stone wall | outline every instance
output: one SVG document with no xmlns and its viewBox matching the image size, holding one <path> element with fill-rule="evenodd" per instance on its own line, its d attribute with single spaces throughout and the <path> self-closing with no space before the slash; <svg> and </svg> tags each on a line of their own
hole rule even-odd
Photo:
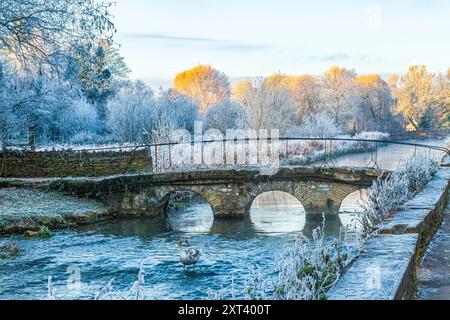
<svg viewBox="0 0 450 320">
<path fill-rule="evenodd" d="M 146 148 L 141 150 L 119 151 L 66 151 L 18 152 L 12 151 L 0 152 L 0 177 L 8 178 L 13 177 L 55 177 L 78 176 L 97 176 L 117 174 L 127 172 L 137 172 L 148 171 L 151 166 Z"/>
<path fill-rule="evenodd" d="M 436 175 L 416 197 L 407 203 L 405 208 L 378 226 L 379 233 L 370 237 L 364 245 L 362 253 L 351 266 L 333 289 L 329 293 L 328 298 L 332 300 L 380 300 L 411 299 L 415 297 L 416 281 L 416 269 L 422 256 L 433 237 L 441 225 L 444 211 L 448 203 L 450 173 L 449 160 L 448 156 L 442 161 L 441 166 Z"/>
</svg>

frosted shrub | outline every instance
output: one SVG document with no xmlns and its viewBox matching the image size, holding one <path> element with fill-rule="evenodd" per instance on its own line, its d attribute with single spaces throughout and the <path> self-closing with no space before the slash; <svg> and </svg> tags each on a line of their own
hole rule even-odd
<svg viewBox="0 0 450 320">
<path fill-rule="evenodd" d="M 363 230 L 362 234 L 365 236 L 369 235 L 373 230 L 375 226 L 387 218 L 391 216 L 398 210 L 402 209 L 407 200 L 411 199 L 411 195 L 408 189 L 408 181 L 405 176 L 398 175 L 394 173 L 385 178 L 380 176 L 367 191 L 367 200 L 361 206 L 361 211 L 358 215 L 357 219 Z"/>
<path fill-rule="evenodd" d="M 142 288 L 145 283 L 144 275 L 145 277 L 144 261 L 142 261 L 140 267 L 138 275 L 138 279 L 134 283 L 126 295 L 120 292 L 115 292 L 113 288 L 113 284 L 114 278 L 113 278 L 95 295 L 95 300 L 141 300 L 145 299 L 145 295 Z"/>
<path fill-rule="evenodd" d="M 143 130 L 151 131 L 153 123 L 155 104 L 153 97 L 153 93 L 149 88 L 139 81 L 137 81 L 128 88 L 123 89 L 112 99 L 108 103 L 108 128 L 117 140 L 123 142 L 142 142 L 142 134 Z"/>
<path fill-rule="evenodd" d="M 354 139 L 375 140 L 383 140 L 389 138 L 390 135 L 388 133 L 376 131 L 362 131 L 364 132 L 359 133 L 354 136 Z"/>
<path fill-rule="evenodd" d="M 102 139 L 101 138 L 100 136 L 94 132 L 88 131 L 80 131 L 71 137 L 70 142 L 72 144 L 80 145 L 87 144 L 94 144 Z"/>
<path fill-rule="evenodd" d="M 244 284 L 244 292 L 246 299 L 253 300 L 266 300 L 271 290 L 269 286 L 269 279 L 263 275 L 262 271 L 259 269 L 254 270 L 251 266 L 249 269 L 249 273 L 246 280 Z"/>
<path fill-rule="evenodd" d="M 325 243 L 323 227 L 313 230 L 312 240 L 304 237 L 297 241 L 296 244 L 276 259 L 275 268 L 278 276 L 274 283 L 274 289 L 273 298 L 279 300 L 317 300 L 326 299 L 326 292 L 333 287 L 339 278 L 344 267 L 348 264 L 350 257 L 347 250 L 345 250 L 340 241 L 336 241 L 329 245 Z"/>
<path fill-rule="evenodd" d="M 339 129 L 331 115 L 325 112 L 314 114 L 315 115 L 308 116 L 304 119 L 302 124 L 299 129 L 299 134 L 304 137 L 318 138 L 331 137 L 335 137 L 340 133 L 340 129 Z"/>
<path fill-rule="evenodd" d="M 247 116 L 244 109 L 238 104 L 234 103 L 230 101 L 224 101 L 226 102 L 209 107 L 205 116 L 205 128 L 208 129 L 212 128 L 220 130 L 224 135 L 227 129 L 242 129 L 247 127 L 248 123 Z"/>
<path fill-rule="evenodd" d="M 420 191 L 427 183 L 427 182 L 431 180 L 432 176 L 436 174 L 438 167 L 438 163 L 434 160 L 424 155 L 416 155 L 411 157 L 407 160 L 399 165 L 395 173 L 400 176 L 404 176 L 408 182 L 408 190 L 412 193 Z"/>
<path fill-rule="evenodd" d="M 145 295 L 143 289 L 143 285 L 146 283 L 144 278 L 145 272 L 144 266 L 145 260 L 141 262 L 137 280 L 133 284 L 129 291 L 124 293 L 120 291 L 115 291 L 113 287 L 114 278 L 113 278 L 93 296 L 94 300 L 145 300 Z M 47 300 L 54 300 L 56 299 L 53 285 L 52 276 L 49 275 L 47 285 Z"/>
<path fill-rule="evenodd" d="M 367 200 L 361 206 L 362 210 L 358 214 L 357 221 L 361 226 L 363 230 L 362 235 L 366 237 L 372 233 L 377 225 L 384 220 L 403 208 L 407 201 L 413 198 L 415 194 L 423 188 L 437 171 L 438 166 L 437 162 L 423 155 L 414 155 L 398 166 L 397 170 L 385 178 L 379 177 L 367 191 Z"/>
</svg>

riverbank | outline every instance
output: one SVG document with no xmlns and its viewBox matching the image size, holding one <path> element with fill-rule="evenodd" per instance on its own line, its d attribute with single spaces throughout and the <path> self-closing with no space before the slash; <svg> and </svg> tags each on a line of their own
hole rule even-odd
<svg viewBox="0 0 450 320">
<path fill-rule="evenodd" d="M 36 231 L 43 227 L 51 229 L 58 229 L 77 226 L 107 219 L 109 211 L 107 207 L 97 201 L 77 198 L 64 195 L 56 192 L 52 192 L 33 189 L 7 188 L 0 188 L 0 235 L 20 234 L 29 231 Z"/>
<path fill-rule="evenodd" d="M 416 271 L 420 260 L 440 226 L 443 219 L 444 212 L 448 205 L 450 176 L 450 159 L 447 155 L 442 161 L 439 170 L 430 182 L 411 200 L 407 202 L 403 209 L 381 223 L 377 227 L 378 231 L 370 236 L 364 245 L 362 253 L 331 291 L 328 299 L 335 300 L 362 300 L 379 300 L 412 299 L 416 297 L 417 276 Z"/>
<path fill-rule="evenodd" d="M 421 261 L 417 271 L 418 275 L 417 288 L 417 299 L 424 300 L 446 300 L 450 299 L 450 205 L 448 205 L 444 216 L 442 225 L 431 242 Z"/>
</svg>

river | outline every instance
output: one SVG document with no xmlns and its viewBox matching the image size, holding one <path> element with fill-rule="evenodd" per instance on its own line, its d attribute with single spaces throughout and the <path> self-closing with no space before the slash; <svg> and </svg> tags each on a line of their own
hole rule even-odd
<svg viewBox="0 0 450 320">
<path fill-rule="evenodd" d="M 233 278 L 239 295 L 249 266 L 259 267 L 263 272 L 269 272 L 273 263 L 273 258 L 287 247 L 302 233 L 309 235 L 317 223 L 309 222 L 300 203 L 294 197 L 278 192 L 271 192 L 259 196 L 253 204 L 250 217 L 244 220 L 214 220 L 210 207 L 207 203 L 198 202 L 178 210 L 171 210 L 165 217 L 122 219 L 87 226 L 73 230 L 57 231 L 51 239 L 27 240 L 20 236 L 14 237 L 23 250 L 14 260 L 0 260 L 0 299 L 45 299 L 47 295 L 47 276 L 53 276 L 53 291 L 56 299 L 93 299 L 96 292 L 114 277 L 113 287 L 125 293 L 137 279 L 140 263 L 145 260 L 145 280 L 144 291 L 147 299 L 206 299 L 208 288 L 215 290 L 229 286 Z M 365 193 L 357 191 L 344 200 L 340 210 L 339 219 L 326 222 L 326 235 L 330 238 L 339 236 L 340 227 L 351 222 Z M 187 236 L 193 246 L 202 250 L 202 255 L 195 271 L 183 271 L 183 267 L 178 263 L 178 251 L 177 240 L 182 236 Z M 384 161 L 383 168 L 390 169 L 403 158 L 394 146 L 385 146 L 378 151 L 378 157 Z M 364 165 L 370 156 L 366 154 L 342 156 L 334 161 L 339 165 Z M 401 147 L 403 152 L 414 153 L 414 147 Z M 443 145 L 443 140 L 426 142 Z"/>
</svg>

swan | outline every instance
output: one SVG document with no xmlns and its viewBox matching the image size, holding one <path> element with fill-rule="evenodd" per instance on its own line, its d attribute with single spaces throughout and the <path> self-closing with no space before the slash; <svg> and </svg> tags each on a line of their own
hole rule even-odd
<svg viewBox="0 0 450 320">
<path fill-rule="evenodd" d="M 180 255 L 179 262 L 184 265 L 183 266 L 184 270 L 187 266 L 192 265 L 195 271 L 195 265 L 198 261 L 201 255 L 201 251 L 196 249 L 191 248 L 189 247 L 185 249 L 183 249 L 183 244 L 190 246 L 190 245 L 189 241 L 185 238 L 183 237 L 179 239 L 178 243 Z"/>
</svg>

